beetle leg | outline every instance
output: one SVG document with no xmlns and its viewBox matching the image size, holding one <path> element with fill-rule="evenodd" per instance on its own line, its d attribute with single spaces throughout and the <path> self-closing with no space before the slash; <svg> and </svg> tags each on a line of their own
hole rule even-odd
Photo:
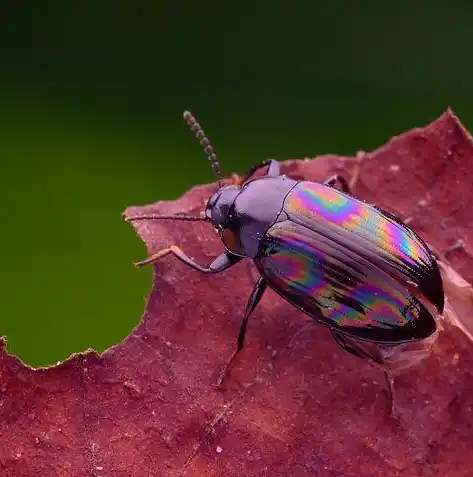
<svg viewBox="0 0 473 477">
<path fill-rule="evenodd" d="M 468 250 L 465 241 L 460 238 L 456 240 L 454 244 L 453 244 L 444 251 L 443 254 L 445 256 L 450 253 L 456 250 L 463 250 L 466 254 L 471 256 Z"/>
<path fill-rule="evenodd" d="M 141 267 L 155 262 L 170 253 L 175 255 L 180 260 L 192 268 L 202 273 L 208 274 L 219 273 L 229 268 L 239 262 L 242 258 L 226 252 L 223 253 L 219 256 L 207 267 L 200 265 L 189 257 L 177 246 L 173 246 L 159 251 L 142 261 L 135 264 L 136 267 Z"/>
<path fill-rule="evenodd" d="M 394 376 L 390 375 L 388 371 L 384 371 L 384 374 L 388 390 L 388 395 L 390 402 L 390 412 L 392 417 L 396 417 L 396 403 L 395 399 L 394 382 Z"/>
<path fill-rule="evenodd" d="M 374 343 L 358 340 L 352 338 L 337 330 L 332 329 L 331 332 L 335 342 L 346 351 L 353 355 L 363 359 L 370 359 L 383 369 L 387 387 L 387 392 L 390 403 L 390 413 L 393 418 L 396 418 L 396 404 L 394 386 L 394 378 L 385 368 L 385 359 L 382 351 L 378 345 Z"/>
<path fill-rule="evenodd" d="M 279 162 L 275 160 L 271 159 L 267 159 L 250 167 L 245 175 L 233 177 L 235 185 L 240 185 L 244 183 L 258 170 L 267 166 L 268 166 L 267 176 L 276 177 L 280 175 L 280 169 Z"/>
<path fill-rule="evenodd" d="M 443 253 L 436 249 L 433 245 L 427 244 L 437 261 L 443 283 L 445 296 L 445 305 L 444 312 L 442 316 L 447 322 L 458 328 L 473 342 L 473 286 L 458 273 L 452 266 L 445 255 L 457 249 L 461 248 L 468 254 L 465 242 L 459 239 Z"/>
<path fill-rule="evenodd" d="M 435 247 L 429 243 L 426 244 L 435 257 L 437 261 L 442 261 L 446 264 L 450 266 L 449 259 L 448 261 L 447 255 L 457 250 L 463 250 L 465 254 L 472 258 L 473 258 L 473 253 L 469 249 L 466 243 L 463 239 L 459 238 L 452 245 L 447 248 L 442 252 Z"/>
<path fill-rule="evenodd" d="M 346 193 L 350 193 L 351 189 L 348 183 L 344 177 L 338 174 L 335 174 L 331 176 L 326 180 L 325 180 L 323 184 L 327 186 L 332 187 L 339 181 L 342 191 Z"/>
<path fill-rule="evenodd" d="M 343 333 L 335 329 L 331 329 L 332 336 L 337 344 L 343 348 L 346 351 L 353 355 L 363 359 L 370 359 L 378 364 L 382 364 L 383 360 L 377 346 L 373 343 L 360 341 L 349 337 Z"/>
<path fill-rule="evenodd" d="M 272 177 L 276 177 L 280 175 L 280 166 L 278 161 L 272 159 L 270 160 L 269 161 L 269 167 L 267 173 L 267 175 Z"/>
<path fill-rule="evenodd" d="M 247 264 L 247 271 L 248 277 L 250 281 L 253 286 L 256 285 L 257 281 L 260 276 L 259 274 L 255 276 L 254 269 L 255 267 L 253 262 L 252 261 L 248 261 Z"/>
<path fill-rule="evenodd" d="M 336 181 L 340 183 L 342 191 L 346 193 L 352 194 L 354 188 L 359 179 L 361 167 L 361 163 L 365 155 L 364 151 L 359 151 L 356 155 L 355 161 L 354 171 L 349 181 L 348 181 L 342 176 L 338 174 L 335 174 L 324 181 L 324 185 L 331 187 L 335 186 Z"/>
<path fill-rule="evenodd" d="M 473 340 L 473 286 L 467 281 L 451 266 L 447 260 L 438 260 L 437 261 L 443 281 L 445 296 L 446 296 L 444 312 L 442 316 L 446 321 L 460 329 L 472 342 Z"/>
<path fill-rule="evenodd" d="M 237 356 L 243 348 L 247 329 L 248 319 L 261 299 L 267 287 L 265 280 L 261 277 L 255 285 L 248 301 L 243 319 L 240 328 L 237 341 L 237 348 L 231 358 L 228 362 L 217 384 L 220 387 L 228 376 Z"/>
</svg>

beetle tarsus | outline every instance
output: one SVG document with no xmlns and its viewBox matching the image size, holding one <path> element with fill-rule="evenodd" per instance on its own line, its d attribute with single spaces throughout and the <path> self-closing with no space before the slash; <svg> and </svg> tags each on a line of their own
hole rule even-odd
<svg viewBox="0 0 473 477">
<path fill-rule="evenodd" d="M 168 247 L 170 248 L 163 249 L 155 253 L 146 259 L 141 261 L 134 264 L 136 268 L 138 268 L 151 264 L 165 256 L 169 254 L 169 253 L 173 253 L 172 247 Z"/>
<path fill-rule="evenodd" d="M 236 256 L 226 252 L 217 257 L 209 266 L 202 266 L 196 262 L 183 252 L 181 248 L 175 245 L 173 245 L 168 248 L 159 251 L 142 261 L 134 264 L 137 267 L 141 267 L 152 263 L 171 253 L 187 265 L 196 270 L 202 273 L 211 274 L 219 273 L 229 268 L 237 263 L 241 260 L 241 257 Z"/>
<path fill-rule="evenodd" d="M 231 371 L 235 363 L 236 359 L 239 354 L 241 350 L 242 349 L 237 349 L 227 363 L 216 384 L 219 389 L 221 389 L 226 381 L 229 377 L 231 373 Z"/>
<path fill-rule="evenodd" d="M 386 371 L 384 371 L 384 374 L 387 386 L 387 391 L 390 407 L 390 416 L 395 419 L 397 419 L 397 412 L 395 395 L 394 384 L 394 377 L 391 375 Z"/>
<path fill-rule="evenodd" d="M 453 244 L 444 251 L 443 254 L 445 256 L 454 251 L 459 250 L 464 250 L 466 253 L 466 244 L 464 240 L 460 238 L 456 240 L 454 244 Z"/>
</svg>

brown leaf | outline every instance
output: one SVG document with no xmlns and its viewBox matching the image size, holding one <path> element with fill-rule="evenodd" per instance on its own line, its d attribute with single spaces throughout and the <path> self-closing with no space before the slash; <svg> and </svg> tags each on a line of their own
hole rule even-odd
<svg viewBox="0 0 473 477">
<path fill-rule="evenodd" d="M 244 263 L 218 276 L 201 276 L 171 256 L 156 264 L 153 288 L 141 323 L 123 342 L 100 355 L 92 351 L 75 355 L 59 366 L 34 371 L 6 352 L 5 343 L 0 353 L 0 476 L 32 476 L 253 476 L 460 477 L 470 475 L 473 458 L 473 381 L 471 377 L 473 346 L 459 330 L 448 327 L 438 341 L 433 355 L 418 367 L 396 379 L 399 422 L 390 418 L 383 376 L 378 369 L 338 348 L 325 328 L 313 324 L 303 315 L 268 291 L 250 321 L 246 347 L 233 370 L 226 391 L 219 391 L 214 385 L 233 349 L 251 284 Z M 355 194 L 412 221 L 412 226 L 429 242 L 442 251 L 458 238 L 465 240 L 467 250 L 457 250 L 449 257 L 455 269 L 471 282 L 473 277 L 472 259 L 468 253 L 473 240 L 473 190 L 473 141 L 449 110 L 427 128 L 415 130 L 394 139 L 375 152 L 365 154 Z M 144 221 L 134 223 L 150 253 L 176 243 L 197 260 L 206 262 L 222 250 L 218 238 L 205 223 Z M 337 171 L 350 173 L 354 163 L 349 158 L 325 156 L 313 161 L 290 161 L 284 164 L 284 172 L 319 181 Z M 195 187 L 177 201 L 130 208 L 126 213 L 198 213 L 215 186 Z"/>
</svg>

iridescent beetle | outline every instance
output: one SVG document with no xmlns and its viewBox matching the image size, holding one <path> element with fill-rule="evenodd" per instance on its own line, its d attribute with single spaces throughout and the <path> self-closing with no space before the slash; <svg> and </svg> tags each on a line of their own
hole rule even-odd
<svg viewBox="0 0 473 477">
<path fill-rule="evenodd" d="M 236 356 L 243 348 L 248 319 L 268 287 L 316 321 L 328 325 L 336 342 L 346 350 L 359 357 L 370 359 L 384 370 L 388 382 L 392 407 L 394 402 L 391 373 L 411 366 L 428 355 L 437 335 L 445 305 L 444 286 L 435 255 L 418 235 L 393 215 L 350 195 L 350 186 L 342 176 L 334 175 L 322 183 L 292 179 L 280 173 L 278 161 L 266 160 L 250 168 L 246 175 L 230 185 L 224 185 L 215 152 L 200 126 L 189 112 L 184 112 L 184 118 L 205 149 L 217 177 L 218 191 L 206 202 L 205 217 L 152 215 L 129 217 L 127 221 L 167 219 L 210 222 L 218 232 L 226 250 L 208 266 L 198 264 L 175 245 L 160 251 L 135 265 L 140 266 L 151 263 L 170 253 L 197 271 L 207 274 L 221 273 L 245 258 L 252 259 L 260 275 L 250 296 L 239 332 L 236 350 L 222 376 L 226 375 Z M 256 171 L 267 166 L 267 176 L 251 178 Z M 336 183 L 340 184 L 341 190 L 334 188 Z"/>
</svg>

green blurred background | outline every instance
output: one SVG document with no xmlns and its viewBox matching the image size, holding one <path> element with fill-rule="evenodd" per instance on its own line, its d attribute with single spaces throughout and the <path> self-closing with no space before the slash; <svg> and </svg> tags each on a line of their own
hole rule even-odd
<svg viewBox="0 0 473 477">
<path fill-rule="evenodd" d="M 371 1 L 241 2 L 204 1 L 158 2 L 25 1 L 9 0 L 0 3 L 0 98 L 3 230 L 1 237 L 2 271 L 0 334 L 8 336 L 9 350 L 33 366 L 51 364 L 89 346 L 102 350 L 122 340 L 139 321 L 151 282 L 151 270 L 135 270 L 131 262 L 144 256 L 145 248 L 120 215 L 125 207 L 178 197 L 193 184 L 212 181 L 213 175 L 203 153 L 180 118 L 184 108 L 194 112 L 212 139 L 226 173 L 243 170 L 252 163 L 269 156 L 283 160 L 331 152 L 349 154 L 378 147 L 391 136 L 412 127 L 427 124 L 450 104 L 468 128 L 473 120 L 472 78 L 473 3 L 445 2 L 438 6 L 426 1 L 392 2 Z"/>
</svg>

